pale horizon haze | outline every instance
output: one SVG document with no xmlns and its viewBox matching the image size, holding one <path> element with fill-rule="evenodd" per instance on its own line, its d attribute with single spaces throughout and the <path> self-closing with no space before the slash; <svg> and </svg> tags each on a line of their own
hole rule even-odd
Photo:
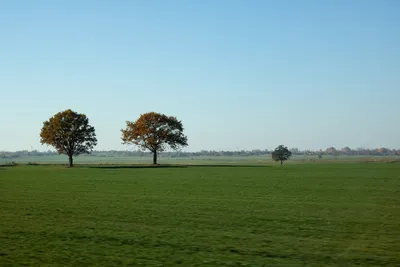
<svg viewBox="0 0 400 267">
<path fill-rule="evenodd" d="M 122 144 L 120 130 L 125 127 L 125 120 L 135 120 L 143 113 L 153 111 L 176 117 L 183 122 L 189 145 L 184 151 L 272 149 L 281 144 L 302 149 L 325 149 L 329 147 L 374 148 L 379 147 L 400 148 L 400 0 L 365 0 L 245 1 L 182 1 L 178 0 L 164 1 L 17 1 L 0 1 L 0 150 L 10 151 L 31 149 L 48 150 L 52 147 L 41 146 L 39 135 L 43 122 L 58 112 L 69 109 L 86 114 L 96 130 L 98 141 L 97 150 L 123 150 L 132 148 Z"/>
</svg>

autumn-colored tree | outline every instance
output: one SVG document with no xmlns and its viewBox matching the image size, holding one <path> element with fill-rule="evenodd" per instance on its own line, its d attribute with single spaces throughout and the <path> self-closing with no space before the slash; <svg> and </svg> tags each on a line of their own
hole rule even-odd
<svg viewBox="0 0 400 267">
<path fill-rule="evenodd" d="M 124 144 L 133 144 L 142 149 L 151 151 L 153 154 L 153 164 L 157 164 L 157 154 L 168 148 L 175 149 L 183 146 L 187 146 L 187 138 L 183 133 L 183 127 L 182 122 L 177 120 L 177 118 L 154 112 L 150 112 L 140 116 L 135 122 L 127 121 L 127 125 L 126 129 L 122 130 L 122 139 Z"/>
<path fill-rule="evenodd" d="M 284 161 L 288 160 L 290 158 L 292 154 L 288 148 L 282 145 L 279 145 L 272 153 L 272 159 L 276 161 L 280 161 L 282 166 L 283 162 Z"/>
<path fill-rule="evenodd" d="M 73 157 L 81 154 L 90 153 L 97 142 L 94 127 L 91 126 L 87 117 L 83 114 L 79 114 L 69 109 L 58 113 L 43 123 L 43 127 L 40 134 L 42 144 L 46 144 L 54 147 L 59 154 L 66 154 L 69 158 L 69 166 L 73 167 Z"/>
</svg>

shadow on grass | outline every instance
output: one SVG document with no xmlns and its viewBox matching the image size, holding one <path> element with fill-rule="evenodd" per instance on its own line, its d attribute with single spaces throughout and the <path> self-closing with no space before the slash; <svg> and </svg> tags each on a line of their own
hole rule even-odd
<svg viewBox="0 0 400 267">
<path fill-rule="evenodd" d="M 15 167 L 18 165 L 11 164 L 7 165 L 9 164 L 3 164 L 5 165 L 0 165 L 0 169 L 5 169 L 9 167 Z"/>
<path fill-rule="evenodd" d="M 396 160 L 389 161 L 386 163 L 400 163 L 400 159 Z"/>
<path fill-rule="evenodd" d="M 207 165 L 201 164 L 203 165 L 198 165 L 192 164 L 194 165 L 108 165 L 92 166 L 88 166 L 89 168 L 104 169 L 128 169 L 153 168 L 195 168 L 199 167 L 204 168 L 204 167 L 211 168 L 216 167 L 221 168 L 219 167 L 228 168 L 233 168 L 231 167 L 237 168 L 237 167 L 241 168 L 245 167 L 250 168 L 248 167 L 255 168 L 263 168 L 270 167 L 272 166 L 262 165 L 220 165 Z"/>
<path fill-rule="evenodd" d="M 231 164 L 233 165 L 225 164 L 198 164 L 200 165 L 192 164 L 162 165 L 123 165 L 101 164 L 96 165 L 90 164 L 77 164 L 71 169 L 82 168 L 107 169 L 142 169 L 165 168 L 172 168 L 170 169 L 177 168 L 265 168 L 272 167 L 269 165 L 262 165 L 240 164 Z M 20 166 L 44 166 L 51 167 L 49 166 L 57 167 L 61 167 L 65 166 L 67 168 L 69 167 L 65 164 L 41 164 L 37 163 L 33 164 L 30 163 L 26 164 L 20 164 Z M 9 167 L 15 167 L 19 165 L 10 165 L 4 164 L 0 166 L 0 170 L 4 170 Z"/>
<path fill-rule="evenodd" d="M 189 167 L 225 167 L 232 168 L 230 167 L 239 168 L 243 167 L 248 168 L 263 168 L 272 167 L 269 165 L 260 165 L 242 164 L 231 164 L 233 165 L 225 164 L 220 164 L 212 165 L 202 164 L 200 165 L 189 165 Z"/>
<path fill-rule="evenodd" d="M 143 165 L 100 165 L 98 166 L 88 166 L 87 167 L 91 168 L 102 169 L 123 169 L 138 168 L 136 169 L 145 168 L 186 168 L 189 166 L 185 165 Z M 86 166 L 82 166 L 82 167 L 86 167 Z"/>
</svg>

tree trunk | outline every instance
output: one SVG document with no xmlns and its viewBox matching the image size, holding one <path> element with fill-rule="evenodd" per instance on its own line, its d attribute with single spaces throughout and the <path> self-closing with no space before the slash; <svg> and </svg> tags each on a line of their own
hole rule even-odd
<svg viewBox="0 0 400 267">
<path fill-rule="evenodd" d="M 283 160 L 281 160 L 281 165 L 283 165 Z"/>
<path fill-rule="evenodd" d="M 73 157 L 71 156 L 69 156 L 69 167 L 73 167 Z"/>
<path fill-rule="evenodd" d="M 157 151 L 154 151 L 153 154 L 153 164 L 156 165 L 157 163 Z"/>
</svg>

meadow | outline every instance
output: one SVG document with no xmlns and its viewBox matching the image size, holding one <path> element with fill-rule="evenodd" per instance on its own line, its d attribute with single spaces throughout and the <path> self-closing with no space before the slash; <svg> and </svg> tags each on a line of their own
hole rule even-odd
<svg viewBox="0 0 400 267">
<path fill-rule="evenodd" d="M 322 163 L 289 164 L 282 167 L 274 164 L 194 166 L 173 165 L 150 168 L 143 166 L 84 166 L 69 168 L 60 165 L 48 166 L 14 166 L 0 167 L 0 266 L 215 266 L 400 266 L 400 163 L 374 163 L 370 162 Z"/>
</svg>

